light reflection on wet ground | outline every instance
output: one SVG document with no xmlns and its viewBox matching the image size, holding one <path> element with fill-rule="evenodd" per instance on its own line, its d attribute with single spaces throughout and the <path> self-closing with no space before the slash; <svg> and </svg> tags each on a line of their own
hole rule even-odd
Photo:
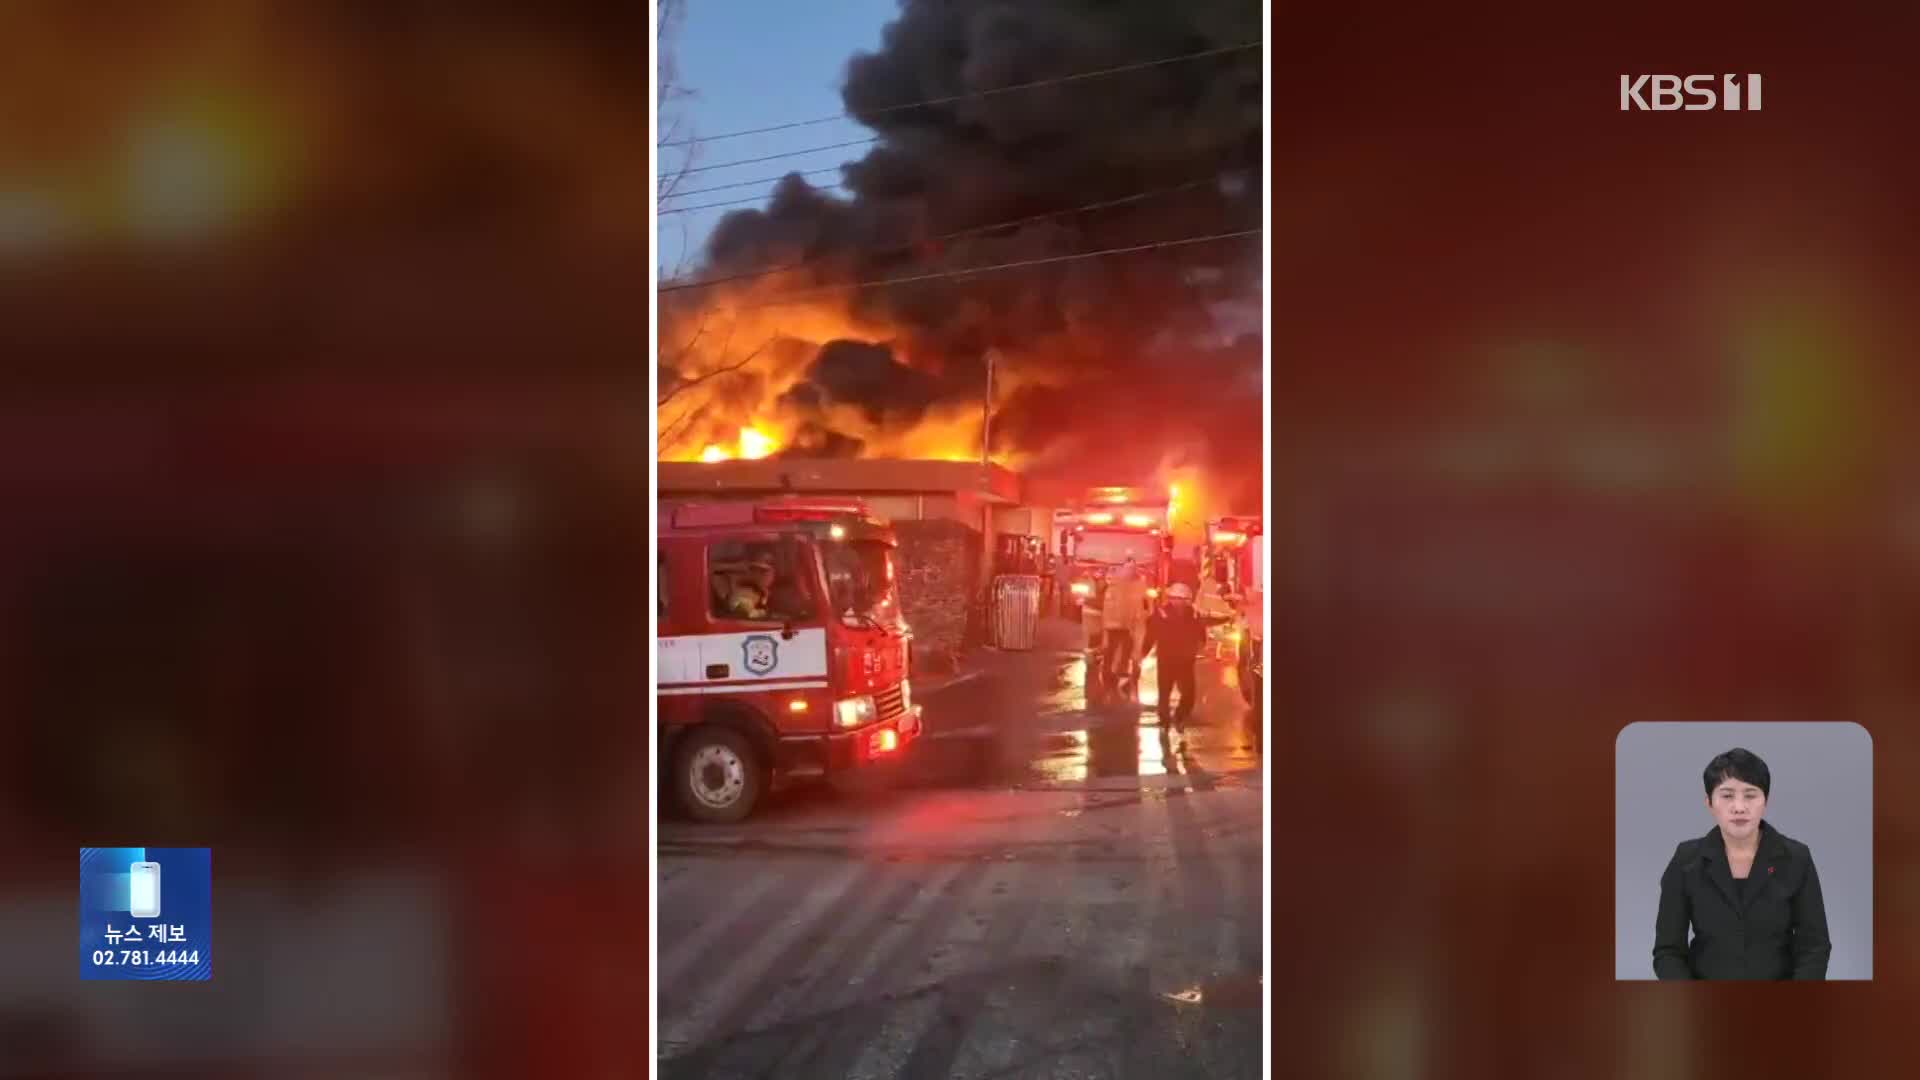
<svg viewBox="0 0 1920 1080">
<path fill-rule="evenodd" d="M 1162 732 L 1153 713 L 1155 665 L 1147 664 L 1140 706 L 1088 710 L 1077 633 L 1032 652 L 985 656 L 980 675 L 925 695 L 928 736 L 914 743 L 895 774 L 863 769 L 849 780 L 874 782 L 869 789 L 811 787 L 773 798 L 751 820 L 728 827 L 663 821 L 659 838 L 662 963 L 682 976 L 661 985 L 663 1076 L 1251 1077 L 1258 1074 L 1262 1005 L 1262 807 L 1254 722 L 1228 672 L 1211 663 L 1197 670 L 1201 705 L 1184 731 Z"/>
<path fill-rule="evenodd" d="M 927 740 L 914 749 L 923 781 L 940 786 L 976 784 L 1023 787 L 1087 786 L 1108 789 L 1133 786 L 1210 788 L 1221 782 L 1258 781 L 1260 716 L 1243 702 L 1232 665 L 1202 660 L 1197 671 L 1198 703 L 1184 730 L 1163 731 L 1156 715 L 1158 657 L 1145 661 L 1134 703 L 1088 708 L 1085 665 L 1077 627 L 1053 622 L 1042 629 L 1041 650 L 995 656 L 995 676 L 984 684 L 927 699 L 929 733 L 965 730 L 980 734 L 971 740 Z"/>
</svg>

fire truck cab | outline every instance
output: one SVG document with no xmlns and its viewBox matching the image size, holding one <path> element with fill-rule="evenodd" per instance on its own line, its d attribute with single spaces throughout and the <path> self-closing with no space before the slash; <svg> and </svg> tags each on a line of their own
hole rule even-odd
<svg viewBox="0 0 1920 1080">
<path fill-rule="evenodd" d="M 1059 515 L 1061 556 L 1067 565 L 1068 594 L 1061 598 L 1062 614 L 1074 618 L 1079 609 L 1101 596 L 1107 574 L 1131 558 L 1145 578 L 1154 597 L 1169 584 L 1172 568 L 1171 495 L 1135 487 L 1104 487 L 1091 489 L 1080 507 Z"/>
<path fill-rule="evenodd" d="M 1253 541 L 1262 535 L 1261 521 L 1256 517 L 1237 516 L 1218 518 L 1208 522 L 1206 539 L 1200 551 L 1201 574 L 1200 593 L 1203 597 L 1233 598 L 1243 595 L 1249 587 L 1254 576 L 1251 560 Z"/>
<path fill-rule="evenodd" d="M 787 497 L 750 502 L 680 503 L 660 508 L 657 732 L 667 787 L 690 817 L 707 822 L 743 820 L 772 785 L 801 778 L 822 778 L 898 758 L 921 731 L 920 708 L 910 701 L 911 632 L 902 616 L 895 571 L 896 540 L 891 525 L 858 500 Z"/>
<path fill-rule="evenodd" d="M 1225 628 L 1225 659 L 1234 662 L 1243 699 L 1250 705 L 1259 702 L 1263 677 L 1262 654 L 1264 626 L 1265 537 L 1259 517 L 1222 517 L 1208 523 L 1207 539 L 1201 553 L 1202 577 L 1197 606 L 1207 614 L 1234 614 L 1236 620 Z"/>
</svg>

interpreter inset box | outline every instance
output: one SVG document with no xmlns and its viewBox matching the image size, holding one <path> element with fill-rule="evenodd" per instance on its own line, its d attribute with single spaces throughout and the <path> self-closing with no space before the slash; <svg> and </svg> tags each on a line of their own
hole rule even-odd
<svg viewBox="0 0 1920 1080">
<path fill-rule="evenodd" d="M 1631 724 L 1616 739 L 1615 846 L 1615 977 L 1620 980 L 1867 980 L 1873 978 L 1873 739 L 1863 726 L 1844 722 L 1670 722 Z"/>
</svg>

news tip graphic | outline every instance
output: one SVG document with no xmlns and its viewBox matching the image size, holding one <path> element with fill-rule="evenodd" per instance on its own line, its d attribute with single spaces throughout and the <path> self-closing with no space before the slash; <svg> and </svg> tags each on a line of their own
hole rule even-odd
<svg viewBox="0 0 1920 1080">
<path fill-rule="evenodd" d="M 210 848 L 89 847 L 80 849 L 80 973 L 84 980 L 205 981 L 211 978 L 211 865 Z"/>
</svg>

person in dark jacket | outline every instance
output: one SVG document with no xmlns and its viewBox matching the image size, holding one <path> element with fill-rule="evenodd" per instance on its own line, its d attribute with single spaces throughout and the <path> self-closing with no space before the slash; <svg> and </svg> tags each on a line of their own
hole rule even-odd
<svg viewBox="0 0 1920 1080">
<path fill-rule="evenodd" d="M 1706 836 L 1681 842 L 1662 876 L 1653 952 L 1654 972 L 1660 980 L 1728 979 L 1823 980 L 1832 949 L 1819 879 L 1808 845 L 1791 839 L 1763 820 L 1770 788 L 1770 770 L 1758 756 L 1738 747 L 1714 758 L 1703 774 L 1707 805 L 1717 824 Z"/>
<path fill-rule="evenodd" d="M 1168 591 L 1166 604 L 1147 620 L 1140 655 L 1141 662 L 1158 646 L 1159 650 L 1156 709 L 1163 732 L 1170 726 L 1183 728 L 1195 705 L 1195 668 L 1198 655 L 1205 642 L 1207 628 L 1230 621 L 1230 617 L 1201 616 L 1191 607 L 1192 589 L 1184 584 L 1175 584 Z M 1177 690 L 1179 695 L 1178 708 L 1170 708 L 1172 697 Z M 1137 661 L 1134 670 L 1137 677 L 1139 666 Z"/>
</svg>

